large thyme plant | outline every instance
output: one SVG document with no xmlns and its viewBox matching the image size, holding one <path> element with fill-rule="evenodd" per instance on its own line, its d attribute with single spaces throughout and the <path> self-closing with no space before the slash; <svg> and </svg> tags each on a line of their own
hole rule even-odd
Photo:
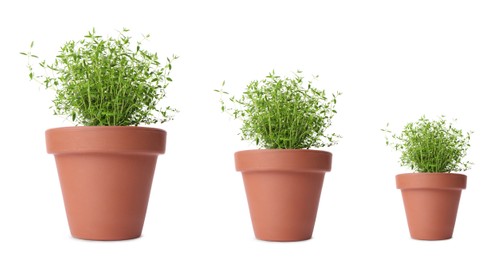
<svg viewBox="0 0 498 260">
<path fill-rule="evenodd" d="M 39 57 L 32 54 L 33 42 L 29 51 L 20 53 L 28 57 L 29 78 L 36 80 L 47 88 L 55 91 L 55 97 L 53 101 L 53 107 L 55 115 L 63 115 L 72 119 L 77 125 L 94 126 L 133 126 L 144 124 L 162 123 L 172 119 L 173 114 L 176 110 L 168 106 L 161 106 L 160 102 L 165 96 L 165 91 L 171 79 L 169 75 L 172 67 L 171 62 L 178 57 L 167 58 L 165 65 L 161 63 L 157 54 L 146 50 L 142 48 L 142 40 L 133 42 L 126 29 L 120 31 L 118 37 L 111 37 L 105 38 L 97 34 L 94 29 L 78 41 L 68 41 L 61 48 L 54 61 L 49 63 L 44 60 L 39 63 L 36 69 L 42 69 L 44 73 L 39 76 L 31 62 Z M 146 35 L 144 40 L 150 37 Z"/>
</svg>

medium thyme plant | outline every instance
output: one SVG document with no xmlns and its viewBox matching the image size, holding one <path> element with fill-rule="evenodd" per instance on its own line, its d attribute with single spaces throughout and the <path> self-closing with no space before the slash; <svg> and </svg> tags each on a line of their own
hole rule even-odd
<svg viewBox="0 0 498 260">
<path fill-rule="evenodd" d="M 128 29 L 121 30 L 118 37 L 112 37 L 104 38 L 96 33 L 94 29 L 78 41 L 69 41 L 64 44 L 53 62 L 41 61 L 38 65 L 45 72 L 43 76 L 37 74 L 30 61 L 39 57 L 32 54 L 33 42 L 29 51 L 20 53 L 28 57 L 29 79 L 38 81 L 48 89 L 55 90 L 55 97 L 53 103 L 54 114 L 70 117 L 77 125 L 94 126 L 136 126 L 140 124 L 146 124 L 163 123 L 172 119 L 172 113 L 177 111 L 169 106 L 161 107 L 159 103 L 165 96 L 165 91 L 172 80 L 169 75 L 172 68 L 172 61 L 178 57 L 167 58 L 166 65 L 161 65 L 157 53 L 150 52 L 142 48 L 142 41 L 148 39 L 149 35 L 144 36 L 143 40 L 133 43 Z"/>
<path fill-rule="evenodd" d="M 331 125 L 333 117 L 337 113 L 335 109 L 336 99 L 341 93 L 337 92 L 329 98 L 324 90 L 320 90 L 312 86 L 312 81 L 305 82 L 299 70 L 293 77 L 281 77 L 272 72 L 262 80 L 256 80 L 249 83 L 241 97 L 237 98 L 233 96 L 228 97 L 234 107 L 227 107 L 223 97 L 231 94 L 221 89 L 216 91 L 222 94 L 221 105 L 221 110 L 242 121 L 241 134 L 242 140 L 254 141 L 257 146 L 269 149 L 308 149 L 312 147 L 327 147 L 335 144 L 340 136 L 334 133 L 325 132 Z"/>
<path fill-rule="evenodd" d="M 470 169 L 471 163 L 463 160 L 470 145 L 470 138 L 471 132 L 464 133 L 462 130 L 456 128 L 442 116 L 437 120 L 429 120 L 423 115 L 418 121 L 406 124 L 401 134 L 393 134 L 389 129 L 381 129 L 387 134 L 386 139 L 386 144 L 391 146 L 397 151 L 401 152 L 400 162 L 402 166 L 406 166 L 417 172 L 428 173 L 438 173 L 464 171 Z"/>
</svg>

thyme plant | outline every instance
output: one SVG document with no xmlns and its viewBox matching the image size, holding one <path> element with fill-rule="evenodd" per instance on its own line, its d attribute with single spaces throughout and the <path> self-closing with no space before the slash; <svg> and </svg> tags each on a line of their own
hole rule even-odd
<svg viewBox="0 0 498 260">
<path fill-rule="evenodd" d="M 340 136 L 334 133 L 328 133 L 327 129 L 331 126 L 333 117 L 337 113 L 335 109 L 336 99 L 341 93 L 337 92 L 329 97 L 324 90 L 320 90 L 312 86 L 313 80 L 306 82 L 299 71 L 292 77 L 281 77 L 272 72 L 263 79 L 250 82 L 241 97 L 228 96 L 232 106 L 228 107 L 223 97 L 231 94 L 221 89 L 216 91 L 222 94 L 221 103 L 221 110 L 229 113 L 233 118 L 242 120 L 241 139 L 252 141 L 258 146 L 269 149 L 308 149 L 312 147 L 327 147 L 335 144 Z"/>
<path fill-rule="evenodd" d="M 463 160 L 467 154 L 467 151 L 470 146 L 470 138 L 471 132 L 464 133 L 462 130 L 455 128 L 451 122 L 446 120 L 443 116 L 436 120 L 430 120 L 423 116 L 415 122 L 408 123 L 400 134 L 393 134 L 389 129 L 381 129 L 387 134 L 386 139 L 386 144 L 391 146 L 397 151 L 401 152 L 400 162 L 402 166 L 406 166 L 417 172 L 438 173 L 462 171 L 469 170 L 471 163 Z"/>
<path fill-rule="evenodd" d="M 78 41 L 68 41 L 62 46 L 53 62 L 48 62 L 44 60 L 37 64 L 37 68 L 43 70 L 44 74 L 38 75 L 31 61 L 39 57 L 32 54 L 33 42 L 29 51 L 20 53 L 28 57 L 29 79 L 38 81 L 48 89 L 55 90 L 53 105 L 54 114 L 70 117 L 77 125 L 94 126 L 135 126 L 142 124 L 162 123 L 172 119 L 172 114 L 177 111 L 169 106 L 161 106 L 160 102 L 165 96 L 165 91 L 172 80 L 169 75 L 172 68 L 172 61 L 178 58 L 174 55 L 166 60 L 166 64 L 162 65 L 157 54 L 146 50 L 142 46 L 142 42 L 151 36 L 147 35 L 141 40 L 133 43 L 128 29 L 120 30 L 118 36 L 105 38 L 97 34 L 94 29 Z"/>
</svg>

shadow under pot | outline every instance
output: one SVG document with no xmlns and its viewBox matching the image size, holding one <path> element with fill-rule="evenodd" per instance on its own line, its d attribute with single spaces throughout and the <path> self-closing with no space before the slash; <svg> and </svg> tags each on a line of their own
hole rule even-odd
<svg viewBox="0 0 498 260">
<path fill-rule="evenodd" d="M 332 154 L 326 151 L 289 149 L 263 149 L 240 151 L 235 153 L 235 162 L 236 170 L 242 172 L 254 233 L 257 239 L 269 241 L 298 241 L 310 239 L 313 233 L 325 172 L 331 171 Z"/>
<path fill-rule="evenodd" d="M 146 213 L 157 157 L 165 152 L 166 132 L 160 129 L 141 127 L 116 127 L 110 126 L 92 127 L 80 126 L 49 129 L 46 134 L 47 153 L 54 154 L 64 201 L 68 221 L 72 237 L 91 240 L 120 240 L 136 238 L 141 235 Z"/>
<path fill-rule="evenodd" d="M 442 240 L 452 238 L 455 224 L 462 190 L 466 188 L 467 175 L 451 173 L 410 173 L 396 175 L 396 180 L 397 188 L 401 189 L 408 225 L 412 239 L 425 240 Z"/>
</svg>

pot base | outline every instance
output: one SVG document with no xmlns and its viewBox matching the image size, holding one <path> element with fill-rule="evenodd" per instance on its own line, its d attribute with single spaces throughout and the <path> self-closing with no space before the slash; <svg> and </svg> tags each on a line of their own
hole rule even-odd
<svg viewBox="0 0 498 260">
<path fill-rule="evenodd" d="M 243 173 L 243 178 L 248 202 L 250 209 L 254 232 L 257 239 L 268 241 L 299 241 L 311 239 L 313 231 L 321 193 L 325 173 L 289 172 L 252 172 L 250 173 Z"/>
</svg>

